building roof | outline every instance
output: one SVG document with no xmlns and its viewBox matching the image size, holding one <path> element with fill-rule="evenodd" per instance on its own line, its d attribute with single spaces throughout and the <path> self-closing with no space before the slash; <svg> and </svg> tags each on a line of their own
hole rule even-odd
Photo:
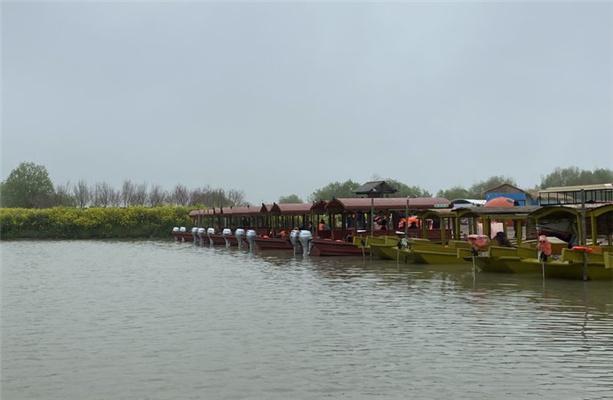
<svg viewBox="0 0 613 400">
<path fill-rule="evenodd" d="M 605 184 L 581 185 L 572 186 L 550 187 L 539 191 L 539 195 L 543 193 L 556 193 L 575 192 L 583 190 L 613 190 L 613 183 L 603 183 Z"/>
<path fill-rule="evenodd" d="M 371 181 L 365 183 L 356 189 L 354 193 L 361 195 L 379 195 L 396 193 L 398 189 L 396 189 L 390 185 L 385 181 Z"/>
<path fill-rule="evenodd" d="M 506 183 L 505 183 L 489 189 L 484 192 L 484 194 L 495 192 L 493 193 L 524 193 L 529 196 L 530 194 L 523 190 L 513 185 Z"/>
</svg>

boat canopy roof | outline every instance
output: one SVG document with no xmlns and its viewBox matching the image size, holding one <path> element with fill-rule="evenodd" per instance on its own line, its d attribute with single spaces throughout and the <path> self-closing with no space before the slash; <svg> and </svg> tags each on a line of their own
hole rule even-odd
<svg viewBox="0 0 613 400">
<path fill-rule="evenodd" d="M 262 214 L 268 212 L 264 204 L 260 206 L 251 206 L 233 207 L 215 208 L 195 210 L 190 211 L 189 216 L 193 217 L 200 216 L 224 215 L 229 216 L 250 216 Z"/>
<path fill-rule="evenodd" d="M 279 215 L 299 215 L 308 214 L 313 212 L 318 213 L 325 213 L 326 201 L 319 201 L 312 203 L 286 203 L 276 204 L 278 203 L 266 204 L 262 203 L 259 207 L 255 206 L 230 207 L 203 209 L 193 210 L 189 212 L 189 217 L 208 216 L 252 216 L 263 215 L 269 213 L 273 213 Z"/>
<path fill-rule="evenodd" d="M 311 207 L 311 212 L 316 213 L 324 213 L 326 212 L 326 208 L 327 202 L 323 200 L 314 201 Z"/>
<path fill-rule="evenodd" d="M 225 207 L 221 209 L 221 214 L 225 215 L 238 216 L 250 216 L 268 212 L 267 211 L 263 204 L 259 207 L 255 206 L 230 207 Z"/>
<path fill-rule="evenodd" d="M 595 228 L 597 234 L 610 235 L 613 231 L 613 203 L 593 208 L 589 211 L 589 216 L 595 218 Z"/>
<path fill-rule="evenodd" d="M 580 216 L 583 206 L 580 204 L 566 204 L 564 205 L 546 205 L 541 207 L 530 215 L 532 217 L 537 218 L 568 215 L 566 216 Z M 613 211 L 613 203 L 585 203 L 585 209 L 589 215 L 598 216 L 603 215 Z"/>
<path fill-rule="evenodd" d="M 216 214 L 215 212 L 215 208 L 211 208 L 207 209 L 203 209 L 193 210 L 189 212 L 189 216 L 191 217 L 195 217 L 205 215 L 212 215 Z"/>
<path fill-rule="evenodd" d="M 308 214 L 312 211 L 313 204 L 307 203 L 273 203 L 273 204 L 270 210 L 270 214 L 289 215 L 299 215 Z"/>
<path fill-rule="evenodd" d="M 365 212 L 370 211 L 372 205 L 376 211 L 395 210 L 404 210 L 407 208 L 411 210 L 417 210 L 435 208 L 448 208 L 450 204 L 449 200 L 442 198 L 412 198 L 403 197 L 399 198 L 340 198 L 329 201 L 326 206 L 327 212 L 334 212 L 361 211 Z"/>
<path fill-rule="evenodd" d="M 613 214 L 613 203 L 603 205 L 599 205 L 590 209 L 589 210 L 589 214 L 594 216 L 595 217 L 599 217 L 610 213 Z"/>
<path fill-rule="evenodd" d="M 427 209 L 416 212 L 419 219 L 436 219 L 445 218 L 458 217 L 457 210 L 451 209 Z"/>
<path fill-rule="evenodd" d="M 418 213 L 419 218 L 451 218 L 455 217 L 459 218 L 474 217 L 492 217 L 498 219 L 526 219 L 530 213 L 538 209 L 538 206 L 514 206 L 512 207 L 477 207 L 465 208 L 443 209 L 429 209 Z"/>
<path fill-rule="evenodd" d="M 515 216 L 527 215 L 541 208 L 540 206 L 511 206 L 509 207 L 487 207 L 473 208 L 465 211 L 464 216 L 474 215 L 475 216 L 510 216 L 517 215 Z"/>
</svg>

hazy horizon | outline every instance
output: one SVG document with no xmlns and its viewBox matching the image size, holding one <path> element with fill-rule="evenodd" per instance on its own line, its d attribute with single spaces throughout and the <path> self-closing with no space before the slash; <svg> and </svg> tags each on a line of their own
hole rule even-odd
<svg viewBox="0 0 613 400">
<path fill-rule="evenodd" d="M 2 2 L 2 180 L 23 160 L 45 165 L 55 183 L 106 181 L 118 188 L 124 179 L 170 187 L 179 184 L 243 190 L 251 203 L 269 202 L 294 192 L 305 200 L 311 192 L 331 182 L 349 179 L 362 183 L 377 175 L 435 192 L 456 185 L 467 186 L 496 174 L 513 177 L 521 187 L 532 188 L 557 167 L 613 168 L 613 3 L 392 3 L 362 4 L 322 3 L 30 3 Z"/>
</svg>

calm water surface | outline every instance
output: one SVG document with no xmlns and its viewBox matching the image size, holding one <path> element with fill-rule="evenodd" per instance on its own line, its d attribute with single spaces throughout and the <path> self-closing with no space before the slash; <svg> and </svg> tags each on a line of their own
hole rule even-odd
<svg viewBox="0 0 613 400">
<path fill-rule="evenodd" d="M 276 253 L 253 256 L 237 250 L 201 248 L 169 242 L 74 241 L 2 242 L 1 399 L 318 399 L 323 398 L 518 399 L 613 399 L 613 283 L 547 280 L 506 275 L 472 274 L 470 267 L 397 266 L 394 261 L 372 261 L 359 258 L 309 259 Z"/>
</svg>

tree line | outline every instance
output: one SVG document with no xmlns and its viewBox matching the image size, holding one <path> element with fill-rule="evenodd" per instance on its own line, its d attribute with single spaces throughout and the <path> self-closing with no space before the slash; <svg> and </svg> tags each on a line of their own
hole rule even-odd
<svg viewBox="0 0 613 400">
<path fill-rule="evenodd" d="M 124 180 L 120 188 L 116 188 L 106 182 L 100 182 L 90 185 L 85 180 L 80 180 L 74 184 L 69 183 L 54 185 L 51 180 L 45 167 L 29 162 L 24 162 L 14 169 L 0 185 L 0 202 L 3 207 L 42 208 L 59 206 L 68 207 L 126 207 L 143 206 L 156 207 L 169 205 L 174 206 L 193 206 L 216 207 L 243 206 L 247 204 L 244 192 L 240 190 L 226 190 L 207 186 L 189 189 L 186 185 L 176 184 L 172 190 L 166 190 L 157 184 L 136 183 L 129 180 Z"/>
<path fill-rule="evenodd" d="M 91 185 L 82 179 L 74 184 L 69 183 L 54 185 L 45 167 L 29 162 L 24 162 L 11 171 L 6 180 L 0 183 L 0 206 L 6 207 L 41 208 L 59 206 L 85 208 L 90 207 L 129 207 L 140 206 L 157 207 L 161 206 L 216 207 L 243 206 L 248 204 L 243 190 L 215 188 L 208 186 L 190 188 L 178 183 L 169 191 L 156 184 L 137 183 L 126 179 L 118 189 L 106 182 L 99 182 Z M 527 191 L 535 191 L 545 187 L 613 183 L 613 170 L 602 168 L 591 170 L 582 170 L 576 167 L 558 168 L 541 178 L 541 184 Z M 506 183 L 517 186 L 516 180 L 506 176 L 492 176 L 467 187 L 455 186 L 436 192 L 437 196 L 449 199 L 466 198 L 483 198 L 486 190 Z M 306 201 L 329 200 L 333 198 L 356 197 L 355 191 L 361 184 L 350 179 L 343 182 L 332 182 L 312 192 Z M 431 193 L 418 186 L 411 186 L 394 179 L 384 179 L 398 191 L 393 196 L 402 197 L 432 197 Z M 298 203 L 304 201 L 297 194 L 279 197 L 278 203 Z"/>
<path fill-rule="evenodd" d="M 541 183 L 533 188 L 523 189 L 529 192 L 536 192 L 539 190 L 551 187 L 585 185 L 608 183 L 613 183 L 613 170 L 604 168 L 597 168 L 593 170 L 582 170 L 577 167 L 572 167 L 562 168 L 558 167 L 548 174 L 541 177 Z M 505 176 L 494 176 L 476 183 L 467 188 L 460 186 L 454 186 L 448 189 L 437 192 L 437 196 L 449 199 L 468 198 L 478 199 L 483 198 L 484 192 L 491 188 L 505 184 L 510 184 L 514 186 L 518 186 L 516 182 L 513 178 Z"/>
<path fill-rule="evenodd" d="M 592 184 L 613 183 L 613 169 L 599 168 L 592 170 L 582 170 L 577 167 L 558 168 L 550 173 L 541 177 L 541 183 L 533 188 L 523 189 L 529 192 L 533 192 L 550 187 L 559 186 L 587 185 Z M 440 189 L 435 196 L 450 199 L 459 199 L 463 198 L 476 199 L 482 199 L 486 190 L 505 184 L 510 184 L 514 186 L 518 186 L 513 178 L 506 176 L 493 176 L 486 179 L 479 181 L 468 187 L 456 185 L 446 189 Z M 329 200 L 333 198 L 347 198 L 356 197 L 355 190 L 361 185 L 349 179 L 343 182 L 333 182 L 313 192 L 309 197 L 309 201 L 324 200 Z M 393 196 L 402 197 L 431 197 L 432 195 L 426 190 L 417 186 L 411 186 L 390 178 L 384 180 L 398 190 Z M 296 194 L 279 197 L 279 202 L 297 202 L 302 201 Z"/>
</svg>

